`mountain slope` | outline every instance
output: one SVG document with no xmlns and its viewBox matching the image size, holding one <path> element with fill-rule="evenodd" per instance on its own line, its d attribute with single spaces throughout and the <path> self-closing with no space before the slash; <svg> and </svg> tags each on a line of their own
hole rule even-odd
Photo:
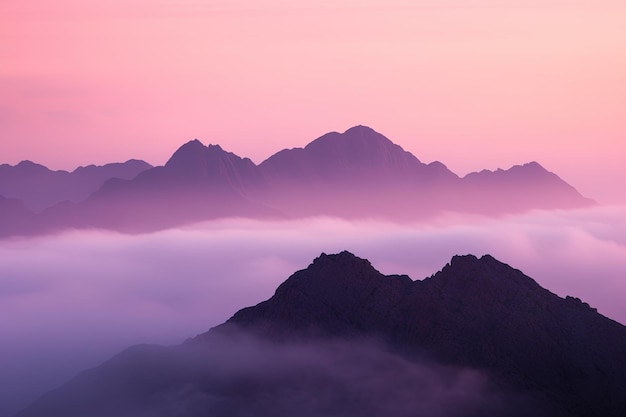
<svg viewBox="0 0 626 417">
<path fill-rule="evenodd" d="M 331 415 L 398 416 L 422 415 L 437 416 L 623 416 L 626 406 L 623 391 L 626 386 L 626 366 L 621 358 L 626 350 L 626 327 L 603 316 L 578 299 L 557 297 L 521 272 L 490 257 L 456 256 L 439 272 L 419 282 L 404 275 L 384 276 L 367 261 L 344 251 L 336 255 L 321 255 L 306 269 L 296 272 L 278 287 L 273 297 L 257 305 L 240 310 L 229 321 L 176 347 L 137 346 L 126 351 L 96 369 L 84 373 L 65 386 L 50 393 L 17 416 L 24 417 L 51 415 L 141 415 L 184 416 L 216 415 L 245 416 Z"/>
</svg>

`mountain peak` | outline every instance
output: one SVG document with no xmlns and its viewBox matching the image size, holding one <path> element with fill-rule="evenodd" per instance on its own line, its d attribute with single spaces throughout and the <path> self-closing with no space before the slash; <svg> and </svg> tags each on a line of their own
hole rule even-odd
<svg viewBox="0 0 626 417">
<path fill-rule="evenodd" d="M 523 281 L 527 280 L 533 282 L 538 286 L 532 278 L 526 276 L 520 271 L 511 267 L 511 266 L 498 260 L 492 256 L 487 254 L 480 257 L 470 254 L 465 255 L 457 255 L 453 256 L 450 262 L 439 272 L 432 277 L 438 277 L 440 273 L 445 276 L 448 272 L 457 277 L 474 277 L 478 276 L 489 279 L 497 279 L 502 276 L 510 276 L 523 277 Z"/>
<path fill-rule="evenodd" d="M 520 303 L 520 309 L 527 308 L 527 303 L 533 303 L 537 300 L 544 300 L 539 303 L 541 304 L 548 298 L 557 297 L 549 291 L 541 287 L 537 282 L 520 271 L 496 259 L 490 255 L 485 255 L 479 258 L 473 255 L 456 255 L 443 269 L 424 281 L 435 287 L 443 294 L 452 299 L 464 300 L 467 305 L 475 305 L 492 304 L 495 310 L 500 309 L 505 310 L 506 304 L 516 300 Z"/>
<path fill-rule="evenodd" d="M 181 146 L 179 148 L 176 152 L 183 150 L 195 150 L 197 151 L 205 148 L 205 146 L 201 141 L 196 138 L 187 142 Z"/>
<path fill-rule="evenodd" d="M 14 167 L 24 170 L 28 170 L 28 171 L 41 173 L 50 171 L 48 168 L 43 165 L 34 162 L 29 160 L 22 160 Z"/>
<path fill-rule="evenodd" d="M 223 148 L 218 144 L 208 144 L 206 148 L 212 151 L 223 152 L 225 152 Z"/>
<path fill-rule="evenodd" d="M 178 148 L 166 163 L 165 167 L 172 169 L 183 171 L 189 171 L 193 167 L 202 163 L 203 158 L 203 154 L 206 148 L 198 139 L 194 139 L 189 141 Z"/>
<path fill-rule="evenodd" d="M 181 146 L 172 156 L 165 165 L 166 170 L 169 180 L 174 179 L 182 184 L 204 187 L 216 187 L 246 196 L 249 191 L 260 190 L 263 186 L 263 180 L 257 166 L 249 158 L 242 158 L 235 154 L 227 151 L 217 144 L 203 145 L 199 140 L 195 139 Z M 237 212 L 237 208 L 233 208 L 233 212 Z"/>
<path fill-rule="evenodd" d="M 383 136 L 378 132 L 376 131 L 372 128 L 368 126 L 362 125 L 356 125 L 346 130 L 343 134 L 349 134 L 347 135 L 358 134 L 374 134 Z"/>
<path fill-rule="evenodd" d="M 470 262 L 474 262 L 478 261 L 478 259 L 475 255 L 471 254 L 466 254 L 468 255 L 454 255 L 451 260 L 450 264 L 452 265 L 456 265 L 462 263 Z"/>
<path fill-rule="evenodd" d="M 279 152 L 262 163 L 260 167 L 268 176 L 304 179 L 309 182 L 340 183 L 360 187 L 366 182 L 368 188 L 372 185 L 391 181 L 410 182 L 418 178 L 445 175 L 455 176 L 447 170 L 443 173 L 439 166 L 429 167 L 418 160 L 415 156 L 376 131 L 366 126 L 359 125 L 351 128 L 342 133 L 330 132 L 310 142 L 303 148 L 296 148 Z"/>
<path fill-rule="evenodd" d="M 369 260 L 360 258 L 348 251 L 345 250 L 337 254 L 329 254 L 323 253 L 313 261 L 309 268 L 317 269 L 326 268 L 334 268 L 339 267 L 343 268 L 348 267 L 353 267 L 357 266 L 363 268 L 373 268 Z"/>
<path fill-rule="evenodd" d="M 545 168 L 543 168 L 543 166 L 536 161 L 531 161 L 524 164 L 523 165 L 523 166 L 531 168 L 539 168 L 543 170 L 545 170 Z"/>
<path fill-rule="evenodd" d="M 519 165 L 515 165 L 508 169 L 484 170 L 467 174 L 462 180 L 466 188 L 464 201 L 480 210 L 490 207 L 486 210 L 496 213 L 508 212 L 512 213 L 525 211 L 531 209 L 575 208 L 595 205 L 593 201 L 584 197 L 570 185 L 535 161 Z M 484 203 L 487 198 L 490 202 L 489 206 Z"/>
<path fill-rule="evenodd" d="M 449 264 L 452 267 L 459 267 L 461 268 L 469 266 L 475 266 L 488 267 L 491 265 L 501 265 L 505 267 L 509 267 L 509 266 L 499 261 L 495 258 L 488 254 L 478 257 L 472 254 L 468 254 L 464 255 L 454 255 L 451 260 Z"/>
<path fill-rule="evenodd" d="M 351 128 L 342 133 L 332 132 L 326 134 L 308 144 L 304 149 L 314 150 L 318 150 L 324 149 L 330 146 L 333 152 L 342 151 L 364 152 L 363 146 L 369 147 L 373 146 L 380 147 L 391 147 L 397 150 L 405 151 L 400 146 L 395 144 L 386 137 L 373 129 L 364 125 L 359 125 Z"/>
<path fill-rule="evenodd" d="M 319 256 L 304 270 L 298 272 L 280 286 L 277 290 L 277 294 L 287 288 L 299 287 L 304 281 L 308 282 L 307 286 L 312 286 L 321 291 L 326 291 L 330 281 L 332 288 L 347 287 L 358 284 L 364 280 L 377 279 L 382 276 L 371 264 L 369 260 L 360 258 L 347 251 L 343 251 L 336 254 L 327 254 L 323 253 Z"/>
<path fill-rule="evenodd" d="M 347 251 L 334 254 L 321 254 L 308 267 L 293 274 L 277 288 L 274 296 L 254 307 L 242 309 L 224 324 L 214 329 L 218 331 L 227 331 L 235 326 L 265 331 L 269 337 L 296 337 L 319 334 L 339 335 L 345 332 L 352 333 L 356 330 L 351 328 L 351 323 L 364 322 L 371 323 L 373 332 L 384 325 L 385 317 L 381 312 L 391 311 L 394 304 L 413 285 L 413 281 L 406 275 L 395 275 L 385 276 L 375 269 L 367 259 L 360 258 Z M 199 340 L 203 340 L 210 332 L 199 336 Z"/>
</svg>

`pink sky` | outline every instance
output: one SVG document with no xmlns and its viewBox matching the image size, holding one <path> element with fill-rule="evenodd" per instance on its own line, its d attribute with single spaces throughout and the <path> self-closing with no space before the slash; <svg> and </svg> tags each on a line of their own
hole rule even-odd
<svg viewBox="0 0 626 417">
<path fill-rule="evenodd" d="M 300 146 L 328 131 L 342 131 L 356 124 L 370 125 L 426 162 L 440 160 L 458 174 L 537 160 L 588 196 L 606 202 L 626 201 L 626 24 L 626 3 L 622 0 L 505 0 L 323 1 L 239 0 L 235 1 L 113 0 L 3 0 L 0 4 L 0 162 L 14 164 L 26 158 L 59 169 L 138 158 L 161 165 L 179 145 L 195 137 L 259 162 L 281 148 Z"/>
</svg>

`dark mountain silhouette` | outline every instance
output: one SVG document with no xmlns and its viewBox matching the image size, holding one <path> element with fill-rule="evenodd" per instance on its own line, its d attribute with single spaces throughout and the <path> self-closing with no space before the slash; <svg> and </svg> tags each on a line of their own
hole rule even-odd
<svg viewBox="0 0 626 417">
<path fill-rule="evenodd" d="M 295 274 L 279 287 L 271 299 L 254 307 L 241 310 L 225 324 L 212 331 L 223 331 L 232 326 L 247 328 L 278 339 L 324 335 L 375 333 L 391 343 L 409 349 L 424 349 L 442 361 L 487 369 L 505 382 L 544 395 L 551 402 L 564 405 L 566 411 L 575 415 L 622 415 L 626 409 L 626 400 L 622 393 L 626 385 L 626 366 L 620 358 L 626 350 L 626 327 L 599 314 L 579 299 L 568 297 L 564 300 L 542 288 L 531 278 L 491 257 L 457 256 L 440 272 L 425 280 L 412 282 L 407 276 L 383 276 L 366 261 L 345 252 L 337 255 L 323 255 L 305 270 Z"/>
<path fill-rule="evenodd" d="M 21 200 L 28 209 L 37 212 L 53 205 L 67 200 L 76 202 L 81 201 L 100 188 L 108 179 L 113 178 L 131 179 L 141 172 L 153 166 L 141 160 L 130 160 L 123 163 L 113 163 L 100 166 L 92 165 L 76 168 L 73 172 L 61 171 L 53 171 L 42 165 L 27 161 L 23 161 L 14 166 L 6 164 L 0 165 L 0 195 Z"/>
<path fill-rule="evenodd" d="M 88 170 L 96 172 L 98 167 L 89 167 L 70 173 L 55 172 L 57 176 L 90 177 L 92 182 L 76 189 L 72 198 L 67 198 L 73 191 L 61 191 L 44 181 L 33 180 L 52 172 L 41 166 L 30 166 L 30 181 L 40 185 L 11 183 L 14 191 L 6 197 L 26 195 L 23 201 L 40 205 L 53 200 L 67 200 L 43 211 L 38 218 L 40 232 L 69 228 L 103 228 L 129 232 L 144 232 L 223 217 L 276 218 L 298 218 L 314 216 L 334 216 L 350 219 L 374 218 L 401 222 L 423 220 L 445 212 L 476 213 L 486 215 L 499 215 L 537 209 L 564 209 L 588 206 L 594 202 L 583 197 L 571 186 L 536 163 L 532 163 L 494 172 L 484 171 L 460 178 L 438 162 L 425 164 L 382 135 L 365 126 L 356 126 L 343 133 L 328 133 L 304 147 L 280 151 L 257 166 L 250 160 L 225 151 L 218 145 L 205 146 L 197 140 L 190 141 L 177 150 L 165 165 L 145 170 L 132 178 L 112 178 L 82 201 L 78 201 L 78 195 L 87 195 L 97 177 L 102 181 L 103 175 L 86 176 Z M 15 233 L 20 234 L 20 224 L 11 226 Z M 25 232 L 34 228 L 29 224 L 24 226 Z M 46 191 L 30 192 L 43 187 Z"/>
<path fill-rule="evenodd" d="M 623 416 L 626 411 L 626 365 L 622 358 L 626 348 L 626 327 L 603 316 L 578 298 L 560 298 L 521 272 L 491 257 L 456 256 L 439 272 L 421 281 L 413 281 L 406 275 L 382 275 L 368 261 L 346 252 L 320 256 L 307 268 L 297 272 L 280 285 L 271 299 L 241 310 L 223 324 L 176 347 L 138 346 L 127 350 L 101 366 L 83 374 L 21 412 L 18 417 L 95 415 L 176 416 L 224 415 L 241 416 L 334 415 L 524 416 Z M 469 384 L 458 384 L 464 378 L 469 378 Z"/>
</svg>

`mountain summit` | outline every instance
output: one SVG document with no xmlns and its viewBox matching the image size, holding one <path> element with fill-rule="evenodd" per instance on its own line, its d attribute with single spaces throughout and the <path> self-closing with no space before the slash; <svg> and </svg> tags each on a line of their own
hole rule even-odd
<svg viewBox="0 0 626 417">
<path fill-rule="evenodd" d="M 79 416 L 129 416 L 190 417 L 210 415 L 247 416 L 329 416 L 362 415 L 368 417 L 429 415 L 442 417 L 497 416 L 623 416 L 626 410 L 626 366 L 622 358 L 626 348 L 626 328 L 574 297 L 560 298 L 518 270 L 489 256 L 455 256 L 442 270 L 419 282 L 404 275 L 382 275 L 366 260 L 347 252 L 319 256 L 306 268 L 291 275 L 268 300 L 239 311 L 227 322 L 176 347 L 136 346 L 125 351 L 99 367 L 82 374 L 63 387 L 48 394 L 16 417 Z"/>
<path fill-rule="evenodd" d="M 286 149 L 275 154 L 259 165 L 262 171 L 271 178 L 289 179 L 295 178 L 309 182 L 321 181 L 326 182 L 348 182 L 354 185 L 384 182 L 392 180 L 397 181 L 415 180 L 424 177 L 434 178 L 438 176 L 457 178 L 442 164 L 437 162 L 427 165 L 422 163 L 413 155 L 381 134 L 366 126 L 356 126 L 342 133 L 332 132 L 324 135 L 302 148 Z"/>
<path fill-rule="evenodd" d="M 164 168 L 172 178 L 176 178 L 193 183 L 203 183 L 208 186 L 219 184 L 230 187 L 237 192 L 245 195 L 249 188 L 262 186 L 262 179 L 255 164 L 249 158 L 242 158 L 230 152 L 225 151 L 218 145 L 211 145 L 205 146 L 196 139 L 180 147 L 167 162 Z"/>
</svg>

